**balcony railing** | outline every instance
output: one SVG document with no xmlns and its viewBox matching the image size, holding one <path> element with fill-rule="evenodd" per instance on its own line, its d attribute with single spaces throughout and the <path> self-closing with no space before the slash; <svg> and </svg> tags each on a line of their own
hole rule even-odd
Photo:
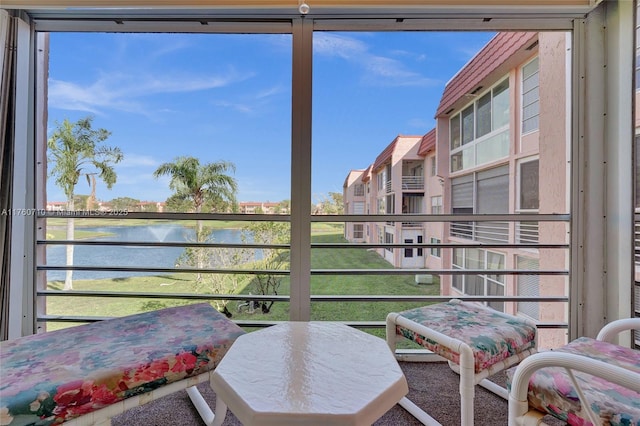
<svg viewBox="0 0 640 426">
<path fill-rule="evenodd" d="M 288 293 L 266 294 L 229 293 L 223 294 L 183 290 L 187 281 L 164 285 L 160 283 L 154 289 L 125 286 L 126 290 L 95 287 L 73 290 L 62 290 L 57 286 L 47 285 L 47 272 L 69 270 L 102 272 L 145 273 L 149 275 L 180 274 L 201 274 L 256 277 L 268 275 L 281 276 L 288 280 L 296 273 L 310 276 L 313 282 L 308 300 L 312 303 L 385 303 L 385 311 L 398 304 L 397 309 L 448 300 L 451 294 L 441 295 L 438 283 L 434 293 L 417 294 L 361 293 L 345 287 L 343 294 L 328 294 L 322 291 L 322 284 L 333 277 L 368 276 L 367 282 L 383 279 L 385 283 L 394 276 L 405 276 L 413 282 L 415 275 L 427 273 L 437 277 L 480 274 L 497 274 L 507 276 L 530 275 L 567 277 L 570 271 L 563 270 L 473 269 L 462 270 L 445 267 L 439 269 L 383 267 L 366 268 L 359 264 L 341 265 L 338 254 L 336 267 L 318 268 L 312 263 L 309 270 L 293 271 L 286 267 L 282 269 L 266 269 L 250 263 L 239 266 L 222 266 L 211 263 L 203 267 L 127 265 L 123 259 L 97 259 L 94 264 L 75 264 L 71 266 L 47 263 L 46 248 L 69 245 L 94 248 L 98 256 L 109 246 L 147 249 L 149 263 L 153 260 L 158 248 L 197 248 L 234 250 L 247 248 L 255 250 L 275 249 L 290 250 L 291 244 L 260 244 L 248 242 L 182 242 L 157 240 L 153 241 L 98 241 L 90 239 L 68 241 L 42 238 L 36 241 L 38 254 L 35 271 L 39 283 L 37 293 L 37 323 L 42 324 L 51 323 L 88 322 L 105 319 L 104 315 L 77 314 L 77 301 L 89 298 L 99 308 L 100 302 L 134 299 L 149 310 L 162 300 L 173 300 L 183 303 L 199 300 L 208 301 L 225 300 L 233 302 L 233 306 L 249 299 L 262 302 L 293 303 Z M 490 248 L 547 248 L 565 251 L 569 249 L 569 244 L 544 243 L 508 244 L 503 237 L 509 222 L 526 220 L 569 221 L 569 215 L 497 215 L 491 216 L 414 214 L 411 218 L 411 224 L 423 224 L 431 222 L 452 222 L 452 226 L 462 223 L 471 223 L 470 233 L 487 241 L 481 245 Z M 323 250 L 332 255 L 338 250 L 361 250 L 365 253 L 383 249 L 403 252 L 407 248 L 424 250 L 425 256 L 434 248 L 443 252 L 460 247 L 478 247 L 478 243 L 427 243 L 403 243 L 399 237 L 394 238 L 395 243 L 378 243 L 375 232 L 366 233 L 367 242 L 310 243 L 310 251 Z M 126 222 L 132 221 L 167 220 L 192 226 L 195 219 L 217 222 L 292 222 L 289 215 L 187 214 L 151 213 L 131 213 L 117 219 Z M 309 218 L 312 226 L 331 226 L 348 222 L 371 224 L 407 220 L 406 215 L 391 214 L 387 215 L 314 215 Z M 455 296 L 470 301 L 513 304 L 529 301 L 568 304 L 568 295 L 558 293 L 554 296 L 528 297 L 513 295 L 497 296 L 467 295 Z M 347 317 L 336 319 L 351 325 L 363 328 L 384 329 L 384 318 Z M 250 327 L 264 327 L 280 321 L 266 317 L 235 320 L 240 325 Z M 49 219 L 71 217 L 84 218 L 88 215 L 50 212 L 39 215 L 38 220 L 42 224 Z M 46 312 L 47 300 L 65 300 L 66 312 Z M 543 321 L 538 325 L 542 328 L 568 328 L 567 322 Z M 116 218 L 105 214 L 90 217 L 103 220 Z"/>
<path fill-rule="evenodd" d="M 420 228 L 424 225 L 423 224 L 422 222 L 402 222 L 402 228 L 406 228 L 410 229 Z"/>
<path fill-rule="evenodd" d="M 520 243 L 537 243 L 539 239 L 539 226 L 538 222 L 516 222 L 516 241 Z"/>
<path fill-rule="evenodd" d="M 412 190 L 424 190 L 424 176 L 402 176 L 402 189 L 411 191 Z"/>
<path fill-rule="evenodd" d="M 509 227 L 508 222 L 504 221 L 470 222 L 464 221 L 451 222 L 450 231 L 450 236 L 468 239 L 480 242 L 495 243 L 505 243 L 509 241 Z"/>
</svg>

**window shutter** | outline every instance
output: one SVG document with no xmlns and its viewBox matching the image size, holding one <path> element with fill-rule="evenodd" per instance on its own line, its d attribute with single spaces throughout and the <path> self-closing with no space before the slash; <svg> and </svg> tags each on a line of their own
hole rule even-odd
<svg viewBox="0 0 640 426">
<path fill-rule="evenodd" d="M 453 208 L 473 208 L 473 178 L 472 174 L 467 176 L 460 177 L 452 180 L 452 204 Z"/>
<path fill-rule="evenodd" d="M 508 166 L 505 166 L 478 173 L 477 194 L 477 213 L 482 214 L 491 214 L 508 213 L 509 205 L 509 183 Z"/>
<path fill-rule="evenodd" d="M 517 282 L 517 292 L 518 296 L 536 297 L 540 297 L 539 284 L 539 275 L 518 275 Z M 519 302 L 517 305 L 517 311 L 539 321 L 539 302 Z M 517 269 L 538 270 L 539 268 L 539 259 L 517 256 Z"/>
</svg>

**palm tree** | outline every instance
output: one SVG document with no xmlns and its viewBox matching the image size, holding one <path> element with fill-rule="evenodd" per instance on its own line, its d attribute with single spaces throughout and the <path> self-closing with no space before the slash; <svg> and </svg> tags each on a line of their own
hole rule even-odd
<svg viewBox="0 0 640 426">
<path fill-rule="evenodd" d="M 197 158 L 188 156 L 176 157 L 173 162 L 163 163 L 155 170 L 154 175 L 156 179 L 162 176 L 170 176 L 171 180 L 169 184 L 170 189 L 174 191 L 174 197 L 188 202 L 195 213 L 201 213 L 204 205 L 211 206 L 210 211 L 214 212 L 222 206 L 235 203 L 235 197 L 237 190 L 237 184 L 234 178 L 226 173 L 235 171 L 235 166 L 232 162 L 220 161 L 201 165 Z M 203 225 L 201 220 L 196 221 L 196 242 L 203 242 L 206 238 L 203 232 Z M 197 266 L 202 269 L 203 265 L 202 256 L 198 256 Z M 197 281 L 201 279 L 200 273 Z"/>
<path fill-rule="evenodd" d="M 91 176 L 97 175 L 110 189 L 114 184 L 117 177 L 113 165 L 121 161 L 123 156 L 118 147 L 99 146 L 112 134 L 105 129 L 92 129 L 93 117 L 89 116 L 72 123 L 67 118 L 61 123 L 56 123 L 56 128 L 47 142 L 48 150 L 48 164 L 53 165 L 49 174 L 51 177 L 55 177 L 55 182 L 63 191 L 67 199 L 67 211 L 75 211 L 74 198 L 75 187 L 82 175 L 87 178 L 87 182 L 91 185 Z M 74 239 L 74 218 L 68 218 L 66 237 L 69 241 Z M 73 265 L 73 245 L 66 245 L 66 260 L 67 266 Z M 73 288 L 72 279 L 73 271 L 67 270 L 65 279 L 64 290 L 69 290 Z"/>
</svg>

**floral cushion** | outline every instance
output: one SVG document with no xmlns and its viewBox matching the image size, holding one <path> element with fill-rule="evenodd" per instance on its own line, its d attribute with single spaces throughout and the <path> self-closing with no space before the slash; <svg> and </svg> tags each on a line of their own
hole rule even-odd
<svg viewBox="0 0 640 426">
<path fill-rule="evenodd" d="M 530 407 L 549 414 L 572 425 L 581 426 L 592 425 L 579 400 L 576 392 L 565 369 L 560 367 L 547 367 L 536 371 L 529 380 L 528 399 Z M 631 390 L 586 373 L 574 370 L 574 375 L 590 404 L 592 411 L 602 419 L 602 426 L 640 426 L 640 394 Z M 640 373 L 640 352 L 613 344 L 588 338 L 583 336 L 562 347 L 554 350 L 582 355 Z M 507 371 L 509 383 L 516 369 L 511 369 Z"/>
<path fill-rule="evenodd" d="M 530 353 L 526 351 L 536 348 L 536 327 L 516 317 L 474 304 L 457 301 L 450 301 L 400 312 L 401 316 L 447 336 L 460 340 L 471 347 L 474 357 L 476 374 L 487 369 L 496 363 L 521 354 L 523 358 Z M 436 341 L 421 335 L 416 331 L 400 326 L 396 326 L 397 333 L 419 344 L 445 358 L 459 365 L 460 361 L 460 354 Z"/>
<path fill-rule="evenodd" d="M 25 337 L 0 343 L 0 425 L 46 425 L 57 424 L 99 409 L 126 398 L 214 369 L 232 344 L 244 331 L 206 303 L 201 303 L 139 314 Z"/>
</svg>

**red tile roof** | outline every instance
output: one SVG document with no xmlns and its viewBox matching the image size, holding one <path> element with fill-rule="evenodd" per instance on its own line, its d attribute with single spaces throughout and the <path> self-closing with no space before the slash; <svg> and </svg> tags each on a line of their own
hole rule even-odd
<svg viewBox="0 0 640 426">
<path fill-rule="evenodd" d="M 436 129 L 434 128 L 423 136 L 418 151 L 418 155 L 424 156 L 430 151 L 435 149 L 436 143 Z"/>
<path fill-rule="evenodd" d="M 436 113 L 436 117 L 445 114 L 462 96 L 473 91 L 481 81 L 498 68 L 520 49 L 531 44 L 537 33 L 533 32 L 501 32 L 489 41 L 449 82 L 446 86 Z"/>
<path fill-rule="evenodd" d="M 373 171 L 377 170 L 390 160 L 392 156 L 394 150 L 397 144 L 399 136 L 397 136 L 377 157 L 372 167 Z"/>
<path fill-rule="evenodd" d="M 364 183 L 368 182 L 371 178 L 371 173 L 373 165 L 370 165 L 364 172 L 361 179 L 362 179 L 363 184 Z"/>
</svg>

